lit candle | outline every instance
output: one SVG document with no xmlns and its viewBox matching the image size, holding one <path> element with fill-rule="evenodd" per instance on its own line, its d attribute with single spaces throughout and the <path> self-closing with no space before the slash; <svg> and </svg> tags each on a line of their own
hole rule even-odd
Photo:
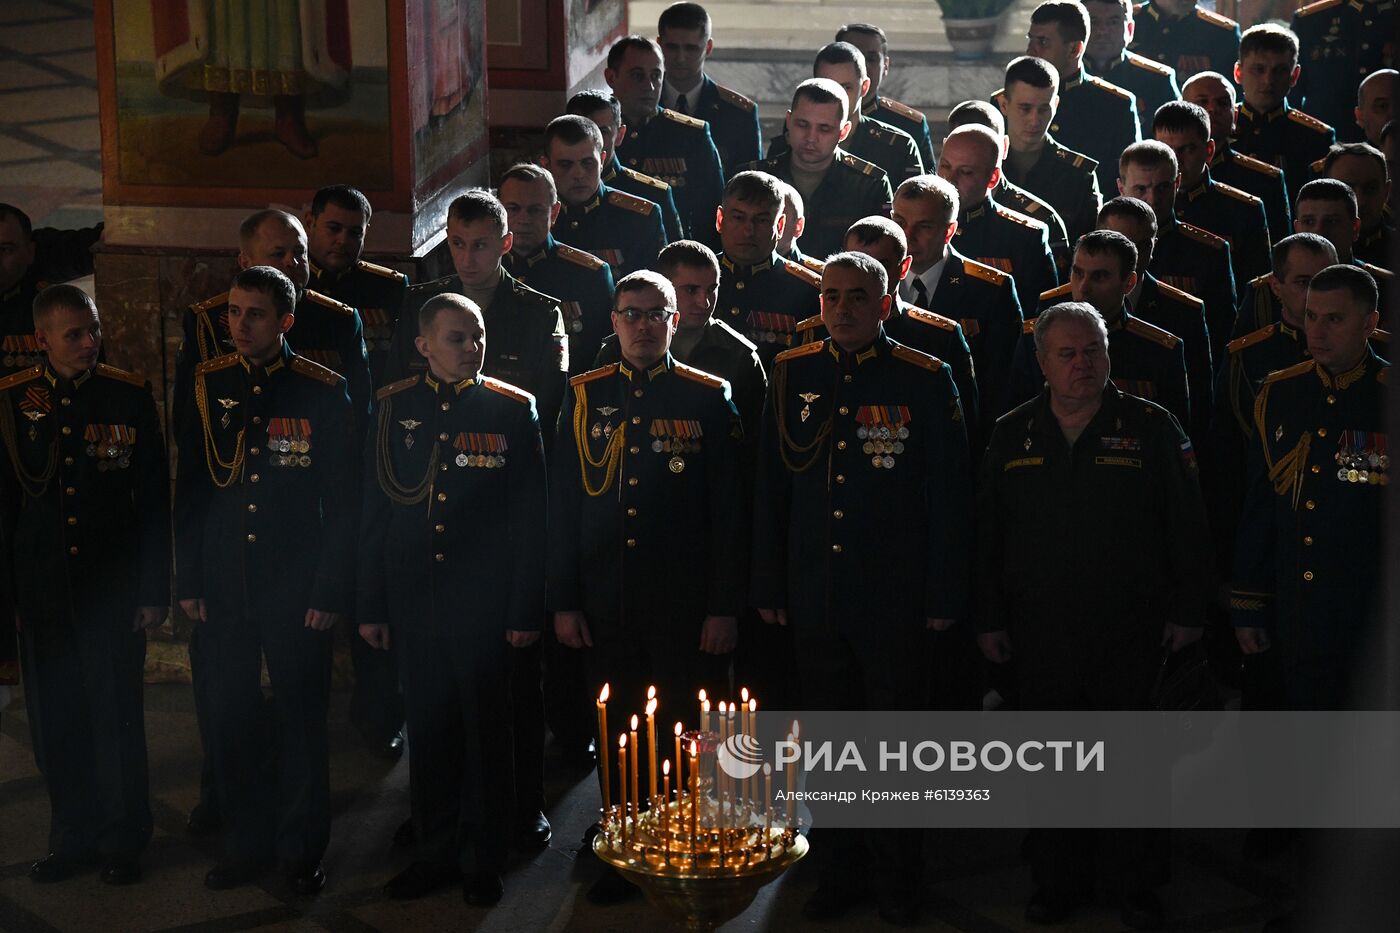
<svg viewBox="0 0 1400 933">
<path fill-rule="evenodd" d="M 682 745 L 683 724 L 678 720 L 674 726 L 674 739 L 675 755 L 674 759 L 678 770 L 677 793 L 678 800 L 680 798 L 682 789 L 684 783 L 681 770 L 683 766 Z"/>
<path fill-rule="evenodd" d="M 765 848 L 765 859 L 771 851 L 771 835 L 772 813 L 771 803 L 772 797 L 772 765 L 769 761 L 764 763 L 765 790 L 766 798 L 764 808 L 765 816 L 763 840 Z"/>
<path fill-rule="evenodd" d="M 794 797 L 796 784 L 796 770 L 794 766 L 795 762 L 790 761 L 785 766 L 786 772 L 787 796 L 786 813 L 787 825 L 792 826 L 794 822 L 795 808 L 795 801 Z M 787 736 L 787 741 L 791 743 L 795 742 L 795 736 L 790 732 Z"/>
<path fill-rule="evenodd" d="M 693 739 L 690 744 L 690 789 L 689 794 L 691 802 L 691 822 L 690 831 L 691 837 L 692 857 L 697 843 L 698 829 L 699 789 L 699 774 L 698 743 Z"/>
<path fill-rule="evenodd" d="M 700 705 L 700 725 L 701 731 L 708 731 L 710 706 L 706 691 L 704 688 L 699 690 L 698 697 Z"/>
<path fill-rule="evenodd" d="M 610 818 L 611 805 L 609 763 L 606 747 L 608 734 L 606 705 L 610 694 L 610 685 L 605 683 L 600 692 L 597 702 L 597 709 L 599 724 L 598 741 L 597 746 L 600 752 L 598 756 L 602 790 L 603 808 L 603 819 L 605 826 Z"/>
<path fill-rule="evenodd" d="M 634 822 L 634 836 L 636 828 L 636 821 L 639 817 L 641 812 L 638 777 L 638 768 L 641 749 L 638 740 L 639 717 L 635 714 L 631 716 L 630 725 L 629 740 L 632 751 L 630 758 L 630 775 L 631 781 L 630 792 L 630 799 Z"/>
<path fill-rule="evenodd" d="M 756 721 L 757 703 L 756 697 L 750 697 L 748 707 L 748 734 L 752 735 L 756 735 L 757 727 Z M 757 779 L 756 776 L 748 780 L 752 781 L 748 786 L 748 793 L 747 797 L 750 801 L 757 793 Z"/>
<path fill-rule="evenodd" d="M 731 703 L 728 708 L 728 733 L 731 738 L 735 735 L 736 724 L 735 713 L 736 711 L 735 704 Z M 733 778 L 727 778 L 726 782 L 730 803 L 731 816 L 733 815 L 735 794 L 737 783 Z"/>
<path fill-rule="evenodd" d="M 655 713 L 658 706 L 658 701 L 655 696 L 655 686 L 648 690 L 649 697 L 646 709 L 646 716 L 648 743 L 648 768 L 650 796 L 648 800 L 654 800 L 657 795 L 658 783 L 656 766 L 657 756 L 655 725 Z"/>
<path fill-rule="evenodd" d="M 627 832 L 627 790 L 625 777 L 627 764 L 627 737 L 625 733 L 619 736 L 618 764 L 619 782 L 619 804 L 620 826 L 620 838 L 625 848 Z"/>
<path fill-rule="evenodd" d="M 662 770 L 663 774 L 663 794 L 661 800 L 662 805 L 661 816 L 661 822 L 663 829 L 669 824 L 669 817 L 670 779 L 670 760 L 668 759 L 663 762 Z"/>
</svg>

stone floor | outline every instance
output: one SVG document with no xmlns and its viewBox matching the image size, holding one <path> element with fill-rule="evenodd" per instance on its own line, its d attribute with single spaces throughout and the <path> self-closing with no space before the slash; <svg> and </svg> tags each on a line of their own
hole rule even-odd
<svg viewBox="0 0 1400 933">
<path fill-rule="evenodd" d="M 548 787 L 556 839 L 548 850 L 515 860 L 507 876 L 505 901 L 491 911 L 465 908 L 456 889 L 413 903 L 386 902 L 379 889 L 411 856 L 390 846 L 390 836 L 407 811 L 407 761 L 390 765 L 370 756 L 346 721 L 347 696 L 334 695 L 331 719 L 333 829 L 326 861 L 328 888 L 315 899 L 295 898 L 277 877 L 240 890 L 214 893 L 200 883 L 217 850 L 212 842 L 190 838 L 183 829 L 188 809 L 197 800 L 198 741 L 189 686 L 165 684 L 147 687 L 146 704 L 155 836 L 145 858 L 146 879 L 139 886 L 118 890 L 100 884 L 94 872 L 51 886 L 36 886 L 25 877 L 30 862 L 45 852 L 49 803 L 34 766 L 22 701 L 0 715 L 0 931 L 171 931 L 296 930 L 365 931 L 460 929 L 514 931 L 642 931 L 676 929 L 641 901 L 609 909 L 594 908 L 582 895 L 599 870 L 594 860 L 578 858 L 578 841 L 597 804 L 596 784 L 580 770 L 563 767 L 552 744 L 547 753 Z M 1028 869 L 1018 856 L 1019 832 L 960 831 L 930 834 L 922 929 L 998 933 L 1028 929 L 1021 914 L 1032 887 Z M 1232 933 L 1257 930 L 1271 912 L 1270 899 L 1286 889 L 1287 861 L 1260 868 L 1239 860 L 1240 831 L 1177 833 L 1173 882 L 1162 890 L 1172 929 Z M 723 927 L 726 931 L 799 929 L 799 907 L 815 886 L 815 873 L 804 863 L 764 890 L 748 912 Z M 1059 930 L 1101 933 L 1122 929 L 1113 910 L 1095 906 Z M 882 927 L 872 908 L 862 908 L 840 923 L 820 925 L 832 931 L 864 931 Z"/>
</svg>

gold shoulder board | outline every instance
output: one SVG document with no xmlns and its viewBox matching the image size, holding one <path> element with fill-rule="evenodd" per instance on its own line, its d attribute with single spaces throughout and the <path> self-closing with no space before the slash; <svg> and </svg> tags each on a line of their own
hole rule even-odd
<svg viewBox="0 0 1400 933">
<path fill-rule="evenodd" d="M 1225 239 L 1186 222 L 1178 220 L 1178 225 L 1184 234 L 1190 238 L 1216 249 L 1223 249 L 1227 243 Z"/>
<path fill-rule="evenodd" d="M 139 387 L 145 387 L 146 381 L 143 377 L 122 369 L 105 364 L 99 363 L 96 368 L 96 372 L 100 375 Z"/>
<path fill-rule="evenodd" d="M 532 394 L 506 382 L 487 376 L 481 376 L 480 383 L 483 387 L 521 403 L 533 403 L 535 399 Z"/>
<path fill-rule="evenodd" d="M 1232 354 L 1261 342 L 1272 336 L 1277 329 L 1275 324 L 1269 324 L 1250 333 L 1230 341 L 1227 345 L 1227 351 Z"/>
<path fill-rule="evenodd" d="M 1286 368 L 1269 373 L 1264 382 L 1268 384 L 1300 376 L 1313 371 L 1316 364 L 1315 360 L 1310 359 Z"/>
<path fill-rule="evenodd" d="M 0 380 L 0 390 L 4 390 L 31 380 L 38 377 L 42 374 L 43 367 L 39 363 L 29 368 L 13 373 Z"/>
<path fill-rule="evenodd" d="M 1255 172 L 1271 177 L 1278 177 L 1282 175 L 1282 169 L 1261 160 L 1236 152 L 1232 152 L 1232 157 L 1234 161 L 1243 167 Z"/>
<path fill-rule="evenodd" d="M 417 384 L 421 380 L 421 375 L 415 375 L 381 387 L 376 392 L 376 399 L 381 400 L 403 391 Z"/>
<path fill-rule="evenodd" d="M 943 362 L 937 358 L 903 345 L 896 345 L 891 349 L 894 357 L 905 362 L 913 364 L 930 371 L 936 372 L 944 366 Z"/>
<path fill-rule="evenodd" d="M 362 271 L 393 280 L 400 280 L 407 278 L 404 274 L 393 269 L 363 260 L 358 260 L 357 267 Z"/>
<path fill-rule="evenodd" d="M 1227 196 L 1236 200 L 1247 204 L 1256 203 L 1262 204 L 1262 200 L 1253 195 L 1227 184 L 1219 182 L 1215 182 L 1215 187 Z"/>
<path fill-rule="evenodd" d="M 705 121 L 697 118 L 682 114 L 674 110 L 663 108 L 661 111 L 661 115 L 679 124 L 694 128 L 704 128 L 706 125 Z"/>
<path fill-rule="evenodd" d="M 1298 110 L 1290 108 L 1288 112 L 1289 118 L 1295 122 L 1319 133 L 1325 133 L 1330 132 L 1332 128 L 1327 124 L 1310 115 Z"/>
<path fill-rule="evenodd" d="M 751 112 L 755 109 L 755 105 L 754 101 L 739 93 L 727 87 L 716 83 L 716 88 L 721 99 L 727 103 L 736 107 L 746 112 Z"/>
<path fill-rule="evenodd" d="M 804 319 L 798 322 L 795 326 L 795 331 L 800 333 L 805 331 L 812 330 L 822 325 L 822 319 L 820 313 Z"/>
<path fill-rule="evenodd" d="M 774 364 L 781 363 L 794 359 L 814 354 L 820 352 L 824 346 L 824 342 L 812 342 L 798 347 L 789 349 L 781 352 L 774 357 Z"/>
<path fill-rule="evenodd" d="M 226 291 L 222 293 L 195 304 L 191 306 L 191 310 L 196 313 L 202 313 L 221 304 L 226 304 L 230 293 Z"/>
<path fill-rule="evenodd" d="M 676 375 L 715 389 L 722 387 L 725 383 L 724 379 L 704 371 L 679 362 L 673 362 L 673 370 Z"/>
<path fill-rule="evenodd" d="M 654 202 L 618 190 L 612 189 L 608 193 L 608 203 L 615 206 L 621 207 L 631 212 L 644 216 L 650 216 L 655 210 L 657 206 Z"/>
<path fill-rule="evenodd" d="M 915 122 L 922 122 L 925 118 L 924 113 L 893 99 L 881 96 L 878 100 L 879 104 L 891 111 L 905 118 Z"/>
<path fill-rule="evenodd" d="M 224 355 L 212 358 L 197 365 L 196 370 L 197 375 L 220 370 L 227 368 L 238 363 L 239 357 L 238 353 L 230 353 Z"/>
<path fill-rule="evenodd" d="M 612 375 L 618 371 L 619 364 L 613 363 L 572 377 L 569 381 L 571 386 L 576 386 L 608 376 Z"/>
<path fill-rule="evenodd" d="M 970 259 L 964 259 L 963 268 L 964 273 L 999 286 L 1010 277 L 1001 271 Z"/>
<path fill-rule="evenodd" d="M 354 314 L 354 309 L 350 306 L 310 289 L 306 289 L 304 294 L 306 299 L 314 303 L 336 311 L 344 315 L 349 316 Z"/>
<path fill-rule="evenodd" d="M 1136 317 L 1130 317 L 1126 328 L 1131 332 L 1151 340 L 1168 349 L 1175 349 L 1181 342 L 1180 338 L 1166 331 Z"/>
<path fill-rule="evenodd" d="M 592 271 L 600 269 L 605 265 L 604 261 L 590 253 L 564 244 L 558 244 L 557 255 L 563 260 Z"/>
<path fill-rule="evenodd" d="M 1073 293 L 1069 282 L 1064 284 L 1043 292 L 1039 296 L 1041 301 L 1047 301 Z"/>
<path fill-rule="evenodd" d="M 1214 12 L 1202 9 L 1198 5 L 1195 9 L 1196 17 L 1212 25 L 1224 28 L 1234 29 L 1237 24 L 1234 20 Z M 1335 0 L 1335 2 L 1341 2 L 1341 0 Z"/>
<path fill-rule="evenodd" d="M 342 377 L 333 370 L 300 356 L 294 356 L 291 365 L 292 371 L 331 386 L 337 385 Z"/>
<path fill-rule="evenodd" d="M 790 261 L 784 261 L 783 266 L 785 272 L 805 283 L 815 288 L 820 288 L 821 282 L 821 275 L 802 264 Z"/>
<path fill-rule="evenodd" d="M 911 320 L 928 325 L 950 332 L 956 332 L 959 327 L 958 322 L 937 313 L 918 308 L 910 308 L 907 313 Z"/>
</svg>

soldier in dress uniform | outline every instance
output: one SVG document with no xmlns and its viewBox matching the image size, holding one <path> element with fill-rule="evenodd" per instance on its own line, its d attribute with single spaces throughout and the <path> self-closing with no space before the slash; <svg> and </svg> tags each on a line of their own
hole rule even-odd
<svg viewBox="0 0 1400 933">
<path fill-rule="evenodd" d="M 1006 121 L 1008 146 L 1003 169 L 1008 180 L 1048 202 L 1062 218 L 1071 244 L 1094 227 L 1094 219 L 1101 203 L 1100 186 L 1097 179 L 1097 163 L 1089 157 L 1062 146 L 1048 134 L 1058 106 L 1059 75 L 1045 60 L 1031 56 L 1023 56 L 1012 61 L 1006 68 L 1004 91 L 997 102 Z"/>
<path fill-rule="evenodd" d="M 1240 152 L 1282 169 L 1291 201 L 1296 200 L 1297 191 L 1314 176 L 1310 165 L 1324 156 L 1335 140 L 1335 133 L 1330 125 L 1290 105 L 1287 95 L 1300 77 L 1298 38 L 1289 30 L 1274 23 L 1264 23 L 1247 29 L 1240 42 L 1240 57 L 1234 68 L 1234 77 L 1242 90 L 1243 100 L 1237 107 L 1234 147 Z"/>
<path fill-rule="evenodd" d="M 503 262 L 507 272 L 536 291 L 557 298 L 569 335 L 570 368 L 582 372 L 610 329 L 609 319 L 614 281 L 610 265 L 593 254 L 558 242 L 550 231 L 562 211 L 552 174 L 539 166 L 521 162 L 505 172 L 498 187 L 499 199 L 506 211 L 513 246 Z"/>
<path fill-rule="evenodd" d="M 1367 346 L 1378 320 L 1376 288 L 1366 271 L 1342 263 L 1319 272 L 1309 283 L 1304 321 L 1307 345 L 1313 358 L 1270 374 L 1260 388 L 1253 409 L 1255 442 L 1251 449 L 1248 486 L 1238 534 L 1231 591 L 1232 617 L 1241 648 L 1247 655 L 1268 651 L 1275 656 L 1283 709 L 1353 709 L 1361 702 L 1359 668 L 1378 637 L 1385 511 L 1382 497 L 1390 476 L 1384 405 L 1390 366 Z"/>
<path fill-rule="evenodd" d="M 29 869 L 32 882 L 58 882 L 93 861 L 102 865 L 101 881 L 120 886 L 141 878 L 139 858 L 152 833 L 142 695 L 146 629 L 162 623 L 168 615 L 170 552 L 168 462 L 150 384 L 140 377 L 97 362 L 103 335 L 93 299 L 72 285 L 45 288 L 34 301 L 35 338 L 45 361 L 0 380 L 0 540 L 4 541 L 5 607 L 18 630 L 34 753 L 51 802 L 48 854 Z"/>
<path fill-rule="evenodd" d="M 1193 421 L 1182 425 L 1192 437 L 1204 437 L 1213 409 L 1215 371 L 1204 304 L 1200 299 L 1157 279 L 1149 270 L 1156 245 L 1157 221 L 1152 209 L 1144 202 L 1132 197 L 1119 197 L 1108 201 L 1100 211 L 1098 228 L 1119 232 L 1132 241 L 1137 251 L 1137 284 L 1127 297 L 1128 310 L 1137 317 L 1182 339 Z M 1070 290 L 1062 287 L 1042 297 L 1041 312 L 1053 303 L 1067 299 Z"/>
<path fill-rule="evenodd" d="M 666 242 L 660 210 L 654 202 L 609 189 L 601 180 L 602 138 L 596 124 L 586 116 L 566 115 L 555 118 L 546 129 L 542 164 L 552 174 L 562 207 L 553 229 L 560 241 L 606 260 L 617 277 L 650 265 Z"/>
<path fill-rule="evenodd" d="M 1110 360 L 1116 373 L 1120 354 L 1096 309 L 1083 303 L 1066 301 L 1041 313 L 1033 333 L 1047 387 L 998 422 L 982 465 L 977 494 L 976 586 L 979 641 L 987 660 L 1014 669 L 1023 709 L 1086 710 L 1144 710 L 1165 645 L 1174 652 L 1199 639 L 1211 588 L 1209 537 L 1191 443 L 1171 413 L 1110 383 Z M 1096 868 L 1095 838 L 1084 830 L 1036 830 L 1028 840 L 1036 889 L 1027 906 L 1026 919 L 1036 923 L 1060 923 L 1093 897 Z M 1145 930 L 1161 925 L 1163 909 L 1153 890 L 1166 855 L 1161 835 L 1122 829 L 1099 835 L 1125 925 Z M 1076 262 L 1091 239 L 1119 235 L 1096 231 L 1081 241 Z"/>
<path fill-rule="evenodd" d="M 1058 212 L 1046 201 L 1009 181 L 1006 176 L 1003 162 L 998 180 L 989 194 L 997 203 L 1046 225 L 1058 276 L 1067 275 L 1070 251 L 1066 227 Z M 999 142 L 1003 161 L 1009 152 L 1009 138 L 1006 134 L 1005 121 L 997 107 L 985 101 L 972 100 L 959 103 L 948 114 L 949 133 L 967 124 L 989 128 Z"/>
<path fill-rule="evenodd" d="M 1325 178 L 1309 182 L 1300 192 L 1295 208 L 1295 228 L 1297 232 L 1317 233 L 1327 238 L 1336 249 L 1339 263 L 1355 265 L 1365 270 L 1375 282 L 1380 292 L 1378 308 L 1383 324 L 1388 321 L 1389 307 L 1388 298 L 1393 273 L 1385 269 L 1365 262 L 1357 257 L 1354 251 L 1360 229 L 1360 221 L 1356 196 L 1349 185 L 1335 179 Z"/>
<path fill-rule="evenodd" d="M 326 882 L 321 860 L 330 835 L 327 711 L 330 680 L 331 628 L 351 611 L 358 512 L 355 418 L 345 378 L 294 353 L 285 336 L 295 322 L 296 286 L 271 267 L 253 266 L 238 273 L 228 295 L 228 325 L 235 351 L 203 362 L 193 370 L 191 415 L 176 425 L 181 453 L 175 496 L 177 598 L 199 634 L 200 667 L 207 699 L 197 712 L 206 719 L 218 806 L 225 823 L 222 858 L 204 877 L 207 888 L 224 889 L 252 883 L 278 861 L 296 894 L 316 894 Z M 260 670 L 263 657 L 272 684 L 277 768 L 274 782 L 261 773 L 265 736 Z"/>
<path fill-rule="evenodd" d="M 766 371 L 776 353 L 793 346 L 797 323 L 819 311 L 819 275 L 802 264 L 778 255 L 777 244 L 786 223 L 781 207 L 782 199 L 778 179 L 761 171 L 741 171 L 728 182 L 722 207 L 717 216 L 717 226 L 722 250 L 718 258 L 722 269 L 716 315 L 756 345 Z"/>
<path fill-rule="evenodd" d="M 675 2 L 665 8 L 659 16 L 657 41 L 663 53 L 666 79 L 662 91 L 662 105 L 682 114 L 699 118 L 708 123 L 726 177 L 742 165 L 761 157 L 761 131 L 758 111 L 754 101 L 731 89 L 718 84 L 704 70 L 705 61 L 714 49 L 711 18 L 702 5 L 690 2 Z"/>
<path fill-rule="evenodd" d="M 681 704 L 702 686 L 716 687 L 735 645 L 745 577 L 747 515 L 740 477 L 742 427 L 725 380 L 675 361 L 668 352 L 678 316 L 674 289 L 662 275 L 642 270 L 618 282 L 614 320 L 622 361 L 571 378 L 551 468 L 548 600 L 557 639 L 567 647 L 582 651 L 590 690 L 609 682 L 613 695 L 641 705 L 649 682 L 656 686 L 663 703 Z M 594 902 L 611 903 L 637 892 L 610 868 L 588 893 Z M 680 555 L 688 572 L 676 573 Z"/>
<path fill-rule="evenodd" d="M 1395 67 L 1395 22 L 1392 2 L 1381 0 L 1320 0 L 1297 9 L 1292 16 L 1291 29 L 1299 41 L 1301 72 L 1289 95 L 1292 104 L 1336 128 L 1340 139 L 1360 142 L 1363 138 L 1353 116 L 1356 106 L 1356 88 L 1363 79 L 1376 70 Z"/>
<path fill-rule="evenodd" d="M 885 172 L 892 185 L 923 172 L 924 167 L 913 139 L 906 133 L 861 112 L 862 102 L 868 83 L 865 58 L 858 48 L 848 43 L 834 42 L 818 50 L 813 69 L 814 77 L 831 79 L 841 86 L 847 98 L 847 112 L 850 116 L 851 130 L 842 141 L 844 150 L 877 166 Z M 791 147 L 784 133 L 770 140 L 767 156 L 771 159 L 787 151 Z"/>
<path fill-rule="evenodd" d="M 513 243 L 504 206 L 488 192 L 473 188 L 453 201 L 448 210 L 447 239 L 456 274 L 409 288 L 396 331 L 386 378 L 393 382 L 426 369 L 426 360 L 416 351 L 417 311 L 428 298 L 447 292 L 467 296 L 482 312 L 493 337 L 482 370 L 496 379 L 521 387 L 535 398 L 541 424 L 553 424 L 557 417 L 569 366 L 567 333 L 557 299 L 523 285 L 502 267 Z"/>
<path fill-rule="evenodd" d="M 617 141 L 615 153 L 622 164 L 670 184 L 680 213 L 684 233 L 691 236 L 708 228 L 715 208 L 719 203 L 724 182 L 723 168 L 708 124 L 702 119 L 661 107 L 660 100 L 665 76 L 662 53 L 652 40 L 635 34 L 616 41 L 609 51 L 604 76 L 621 106 L 628 131 Z"/>
<path fill-rule="evenodd" d="M 33 300 L 46 284 L 35 264 L 36 252 L 31 221 L 27 214 L 10 204 L 0 203 L 0 355 L 0 377 L 27 369 L 41 361 L 42 357 L 37 341 L 32 315 Z"/>
<path fill-rule="evenodd" d="M 1183 101 L 1173 101 L 1159 109 L 1151 121 L 1153 138 L 1173 149 L 1182 179 L 1173 205 L 1179 219 L 1226 239 L 1230 244 L 1233 274 L 1238 284 L 1268 272 L 1270 241 L 1263 201 L 1256 197 L 1213 178 L 1209 166 L 1213 153 L 1208 115 L 1198 105 Z"/>
<path fill-rule="evenodd" d="M 1187 78 L 1182 88 L 1183 99 L 1204 109 L 1210 119 L 1210 139 L 1215 149 L 1209 165 L 1213 179 L 1239 189 L 1260 199 L 1265 209 L 1270 241 L 1276 242 L 1292 233 L 1291 201 L 1281 168 L 1235 151 L 1232 142 L 1237 117 L 1234 86 L 1221 73 L 1203 72 Z"/>
<path fill-rule="evenodd" d="M 1273 247 L 1273 271 L 1250 282 L 1244 291 L 1233 339 L 1246 336 L 1281 320 L 1284 313 L 1285 289 L 1295 289 L 1293 325 L 1301 341 L 1303 305 L 1308 281 L 1321 269 L 1338 262 L 1336 247 L 1328 240 L 1316 232 L 1289 235 Z M 1279 248 L 1286 243 L 1310 246 L 1305 250 L 1292 249 L 1281 253 Z M 1287 280 L 1281 277 L 1280 264 L 1287 262 Z M 1326 243 L 1325 252 L 1317 241 Z"/>
<path fill-rule="evenodd" d="M 1153 210 L 1158 224 L 1157 241 L 1150 269 L 1155 277 L 1204 301 L 1210 335 L 1212 359 L 1222 359 L 1224 345 L 1234 327 L 1237 307 L 1237 296 L 1232 266 L 1230 245 L 1225 239 L 1176 219 L 1175 198 L 1180 186 L 1180 174 L 1172 148 L 1154 140 L 1147 140 L 1129 147 L 1120 159 L 1119 194 L 1141 200 Z"/>
<path fill-rule="evenodd" d="M 1393 68 L 1386 68 L 1372 72 L 1361 81 L 1357 91 L 1356 107 L 1354 111 L 1355 122 L 1361 130 L 1361 140 L 1379 149 L 1383 148 L 1382 139 L 1382 130 L 1394 117 L 1396 96 L 1400 89 L 1400 73 Z"/>
<path fill-rule="evenodd" d="M 1137 285 L 1137 250 L 1128 237 L 1111 230 L 1096 230 L 1082 238 L 1074 255 L 1068 291 L 1063 286 L 1041 297 L 1044 304 L 1051 305 L 1067 299 L 1088 304 L 1095 308 L 1108 327 L 1109 350 L 1114 361 L 1112 382 L 1120 390 L 1154 402 L 1169 411 L 1183 427 L 1191 424 L 1191 408 L 1183 341 L 1177 336 L 1145 321 L 1129 311 L 1127 299 Z M 1017 405 L 1036 395 L 1046 380 L 1034 341 L 1035 319 L 1031 318 L 1024 323 L 1024 337 L 1018 352 L 1012 402 Z"/>
<path fill-rule="evenodd" d="M 372 215 L 371 204 L 359 190 L 343 184 L 318 189 L 303 220 L 307 231 L 311 281 L 318 292 L 356 309 L 361 315 L 372 383 L 379 385 L 397 317 L 409 282 L 404 274 L 360 259 Z M 350 635 L 354 682 L 349 717 L 376 753 L 393 761 L 401 757 L 404 745 L 404 711 L 394 656 L 370 650 L 363 640 Z"/>
<path fill-rule="evenodd" d="M 828 260 L 823 275 L 823 320 L 831 336 L 778 355 L 764 412 L 755 502 L 752 598 L 765 622 L 793 627 L 803 708 L 859 710 L 928 709 L 930 669 L 967 616 L 970 472 L 962 412 L 948 365 L 890 339 L 881 327 L 892 303 L 885 268 L 864 253 L 841 253 Z M 882 919 L 902 925 L 917 924 L 922 835 L 916 829 L 880 832 L 835 831 L 820 849 L 820 885 L 801 910 L 806 921 L 838 918 L 873 891 Z M 918 581 L 917 585 L 871 586 L 871 580 Z"/>
<path fill-rule="evenodd" d="M 359 190 L 346 185 L 333 185 L 318 190 L 303 221 L 307 234 L 310 265 L 310 285 L 319 293 L 356 309 L 360 314 L 373 385 L 380 385 L 397 315 L 409 282 L 405 274 L 360 259 L 372 216 L 372 209 L 368 200 Z"/>
<path fill-rule="evenodd" d="M 798 262 L 820 275 L 824 263 L 821 259 L 805 255 L 796 243 L 805 229 L 805 206 L 802 196 L 793 185 L 778 178 L 778 183 L 783 195 L 783 207 L 784 225 L 779 237 L 776 249 L 783 258 Z"/>
<path fill-rule="evenodd" d="M 367 445 L 357 604 L 360 635 L 377 648 L 397 647 L 403 666 L 408 715 L 414 817 L 420 846 L 415 863 L 387 883 L 385 893 L 396 900 L 423 896 L 439 886 L 462 879 L 464 899 L 471 906 L 493 906 L 504 894 L 501 879 L 511 827 L 510 713 L 506 701 L 514 652 L 537 644 L 544 619 L 545 576 L 538 562 L 545 550 L 547 480 L 539 423 L 530 394 L 481 373 L 486 337 L 481 313 L 467 298 L 449 293 L 430 298 L 420 309 L 416 349 L 427 359 L 427 371 L 379 389 L 375 428 Z M 480 536 L 489 529 L 493 546 L 480 548 Z"/>
<path fill-rule="evenodd" d="M 861 104 L 863 115 L 880 121 L 906 133 L 914 140 L 923 166 L 927 169 L 934 164 L 931 133 L 926 116 L 915 108 L 880 94 L 881 87 L 888 76 L 891 61 L 886 34 L 879 26 L 867 23 L 846 23 L 837 32 L 833 41 L 850 43 L 859 49 L 865 58 L 867 75 L 870 80 L 870 87 Z"/>
<path fill-rule="evenodd" d="M 884 170 L 843 150 L 840 145 L 852 128 L 847 114 L 848 98 L 839 84 L 827 78 L 813 78 L 803 81 L 795 91 L 785 122 L 787 140 L 792 147 L 780 155 L 743 166 L 741 170 L 764 171 L 795 187 L 807 207 L 805 226 L 798 244 L 804 253 L 820 260 L 839 249 L 845 230 L 856 220 L 869 215 L 888 213 L 893 191 Z"/>
<path fill-rule="evenodd" d="M 1135 8 L 1135 29 L 1130 45 L 1132 51 L 1173 68 L 1181 79 L 1204 70 L 1227 74 L 1237 60 L 1241 28 L 1234 20 L 1202 7 L 1194 0 L 1148 0 Z"/>
<path fill-rule="evenodd" d="M 661 211 L 667 242 L 684 238 L 685 234 L 671 184 L 620 164 L 616 155 L 616 145 L 626 135 L 627 127 L 622 121 L 621 104 L 610 92 L 601 90 L 583 90 L 571 97 L 566 107 L 566 113 L 588 117 L 598 126 L 603 138 L 602 179 L 610 188 L 657 203 Z"/>
<path fill-rule="evenodd" d="M 1055 287 L 1059 282 L 1058 271 L 1050 248 L 1048 226 L 999 204 L 991 195 L 1001 178 L 1002 140 L 990 130 L 980 126 L 967 126 L 953 130 L 943 142 L 937 169 L 938 176 L 952 183 L 958 189 L 960 208 L 953 243 L 960 253 L 1013 277 L 1021 305 L 1033 304 L 1041 292 Z"/>
<path fill-rule="evenodd" d="M 1135 94 L 1086 72 L 1083 63 L 1085 45 L 1089 32 L 1089 19 L 1085 8 L 1076 0 L 1047 0 L 1033 10 L 1026 54 L 1046 60 L 1058 73 L 1058 104 L 1048 129 L 1057 141 L 1096 160 L 1100 189 L 1111 190 L 1117 156 L 1129 145 L 1141 138 Z M 992 95 L 993 102 L 999 102 L 1005 91 L 999 90 Z"/>
<path fill-rule="evenodd" d="M 1388 270 L 1392 261 L 1390 245 L 1394 238 L 1394 230 L 1388 206 L 1391 184 L 1385 157 L 1379 150 L 1365 143 L 1348 143 L 1334 146 L 1324 161 L 1321 173 L 1323 177 L 1339 180 L 1348 185 L 1356 196 L 1360 229 L 1353 247 L 1353 254 L 1355 258 Z"/>
<path fill-rule="evenodd" d="M 1161 105 L 1179 99 L 1178 77 L 1173 67 L 1126 49 L 1135 30 L 1134 11 L 1130 0 L 1084 0 L 1083 4 L 1089 17 L 1090 30 L 1085 49 L 1085 59 L 1089 72 L 1115 85 L 1133 93 L 1136 99 L 1140 127 L 1145 128 L 1151 124 L 1153 116 Z"/>
</svg>

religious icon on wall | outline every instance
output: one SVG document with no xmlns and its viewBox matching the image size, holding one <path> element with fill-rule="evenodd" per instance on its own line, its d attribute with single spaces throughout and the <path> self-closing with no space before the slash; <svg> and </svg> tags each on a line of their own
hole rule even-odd
<svg viewBox="0 0 1400 933">
<path fill-rule="evenodd" d="M 421 69 L 413 82 L 412 111 L 415 140 L 415 172 L 420 179 L 433 176 L 483 139 L 485 123 L 485 95 L 478 93 L 484 71 L 484 7 L 482 3 L 462 3 L 455 0 L 420 0 L 409 5 L 409 69 Z"/>
</svg>

